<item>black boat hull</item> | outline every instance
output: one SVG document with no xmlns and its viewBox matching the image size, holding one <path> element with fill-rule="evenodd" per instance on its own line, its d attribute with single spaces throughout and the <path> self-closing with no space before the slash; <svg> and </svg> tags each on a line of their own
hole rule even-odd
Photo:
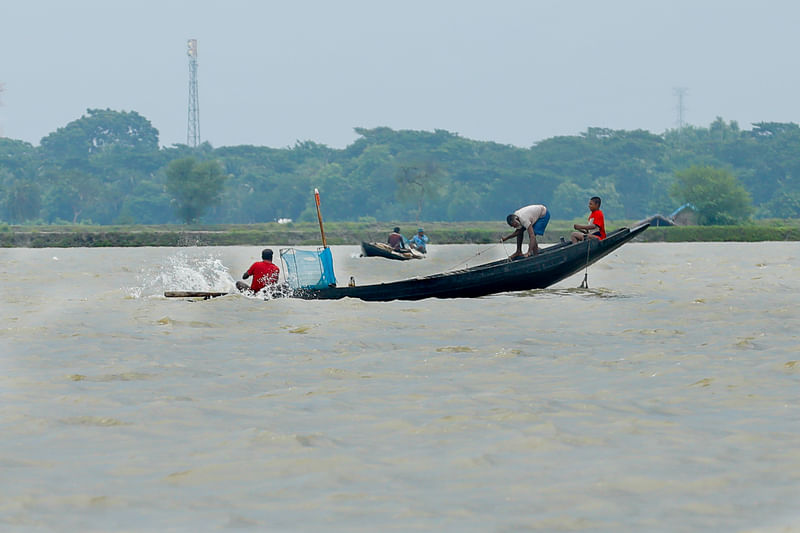
<svg viewBox="0 0 800 533">
<path fill-rule="evenodd" d="M 645 223 L 631 229 L 623 228 L 611 233 L 602 241 L 592 239 L 574 244 L 562 243 L 546 248 L 536 256 L 511 261 L 501 260 L 462 270 L 386 283 L 351 287 L 333 287 L 317 289 L 298 289 L 293 291 L 292 297 L 304 299 L 338 299 L 349 297 L 370 301 L 415 300 L 430 298 L 453 298 L 478 297 L 496 293 L 546 288 L 576 273 L 600 259 L 634 238 L 650 226 Z"/>
</svg>

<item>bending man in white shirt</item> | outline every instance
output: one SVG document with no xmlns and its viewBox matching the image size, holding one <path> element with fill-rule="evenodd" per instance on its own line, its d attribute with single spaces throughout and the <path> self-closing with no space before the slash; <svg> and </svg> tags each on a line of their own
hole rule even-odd
<svg viewBox="0 0 800 533">
<path fill-rule="evenodd" d="M 514 232 L 507 236 L 501 238 L 501 243 L 516 236 L 516 251 L 508 258 L 513 259 L 522 255 L 522 243 L 524 239 L 524 234 L 527 232 L 530 238 L 528 250 L 524 255 L 526 257 L 539 254 L 539 249 L 536 235 L 543 235 L 550 218 L 550 213 L 546 206 L 537 204 L 523 207 L 508 215 L 507 222 L 509 226 L 516 228 Z"/>
</svg>

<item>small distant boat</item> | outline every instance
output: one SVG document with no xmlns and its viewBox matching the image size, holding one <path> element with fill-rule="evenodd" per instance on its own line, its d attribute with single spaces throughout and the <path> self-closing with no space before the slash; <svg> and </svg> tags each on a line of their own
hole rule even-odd
<svg viewBox="0 0 800 533">
<path fill-rule="evenodd" d="M 367 257 L 380 257 L 397 260 L 423 259 L 425 256 L 419 251 L 412 249 L 405 249 L 395 250 L 389 245 L 384 243 L 370 242 L 361 242 L 362 256 Z"/>
</svg>

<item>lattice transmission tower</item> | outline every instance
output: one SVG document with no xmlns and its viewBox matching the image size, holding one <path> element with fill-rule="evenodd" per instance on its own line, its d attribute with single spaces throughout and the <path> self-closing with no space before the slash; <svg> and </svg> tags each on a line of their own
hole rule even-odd
<svg viewBox="0 0 800 533">
<path fill-rule="evenodd" d="M 677 114 L 676 120 L 677 124 L 678 141 L 677 146 L 679 150 L 683 149 L 684 142 L 685 114 L 685 107 L 684 100 L 687 93 L 688 89 L 684 87 L 677 87 L 672 90 L 677 98 L 676 110 Z"/>
<path fill-rule="evenodd" d="M 0 97 L 3 91 L 4 91 L 5 87 L 3 82 L 0 82 Z M 2 123 L 1 125 L 0 123 L 0 137 L 3 137 Z M 0 98 L 0 106 L 2 106 L 2 99 Z"/>
<path fill-rule="evenodd" d="M 187 54 L 189 58 L 189 89 L 188 112 L 187 139 L 187 145 L 196 148 L 200 143 L 199 101 L 198 96 L 197 69 L 197 39 L 189 39 L 187 43 Z"/>
<path fill-rule="evenodd" d="M 687 93 L 688 89 L 684 87 L 678 87 L 673 90 L 675 95 L 677 98 L 676 113 L 677 111 L 677 126 L 679 131 L 682 131 L 685 126 L 685 122 L 684 118 L 685 112 L 685 107 L 684 100 Z"/>
</svg>

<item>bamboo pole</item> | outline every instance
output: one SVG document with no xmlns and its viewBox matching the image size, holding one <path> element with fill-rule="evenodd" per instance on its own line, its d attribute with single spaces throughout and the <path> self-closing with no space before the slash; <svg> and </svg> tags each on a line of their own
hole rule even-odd
<svg viewBox="0 0 800 533">
<path fill-rule="evenodd" d="M 326 238 L 325 236 L 322 217 L 320 209 L 320 201 L 319 192 L 317 188 L 314 189 L 316 207 L 322 240 L 323 246 L 325 248 L 327 248 Z"/>
</svg>

